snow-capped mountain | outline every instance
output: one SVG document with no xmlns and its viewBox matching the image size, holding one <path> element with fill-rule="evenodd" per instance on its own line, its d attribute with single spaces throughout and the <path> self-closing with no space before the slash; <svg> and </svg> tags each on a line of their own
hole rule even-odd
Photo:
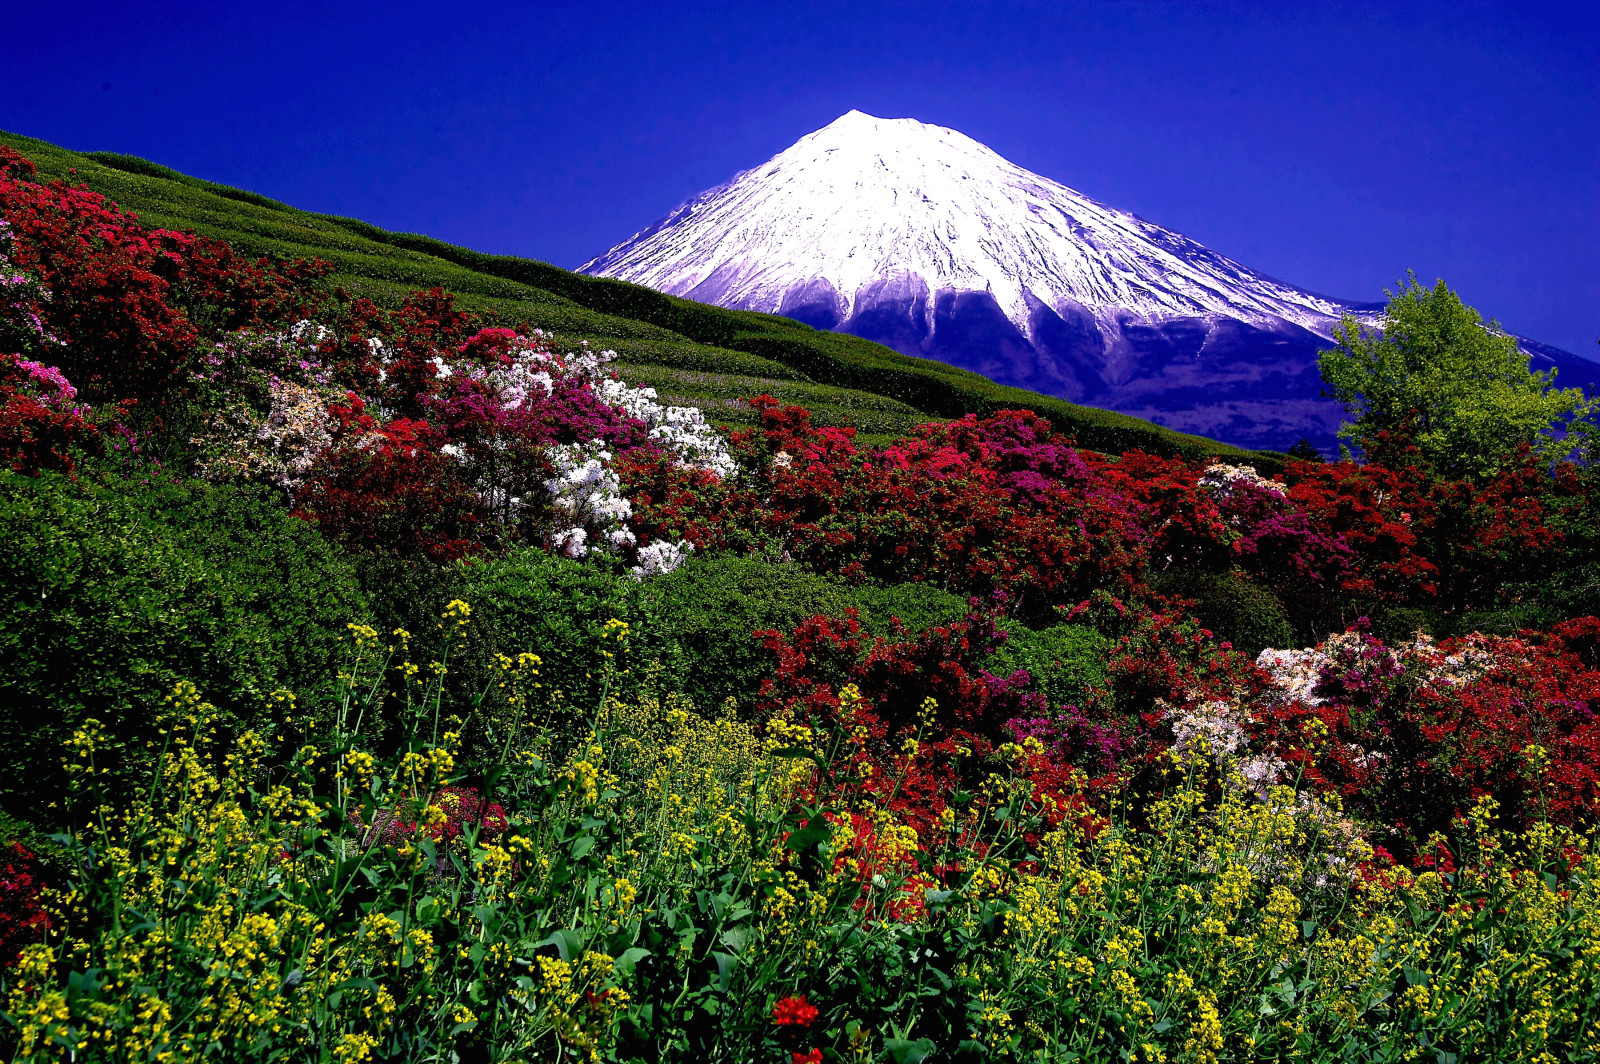
<svg viewBox="0 0 1600 1064">
<path fill-rule="evenodd" d="M 1319 296 L 1258 273 L 1189 239 L 1024 169 L 957 131 L 908 119 L 880 119 L 853 110 L 763 164 L 695 197 L 650 227 L 579 268 L 707 303 L 785 315 L 823 329 L 837 329 L 982 373 L 1000 382 L 1135 414 L 1175 428 L 1249 446 L 1284 448 L 1304 436 L 1328 448 L 1341 412 L 1321 396 L 1315 356 L 1346 312 L 1373 323 L 1382 307 Z M 1534 360 L 1563 366 L 1562 383 L 1600 383 L 1600 365 L 1545 348 Z"/>
</svg>

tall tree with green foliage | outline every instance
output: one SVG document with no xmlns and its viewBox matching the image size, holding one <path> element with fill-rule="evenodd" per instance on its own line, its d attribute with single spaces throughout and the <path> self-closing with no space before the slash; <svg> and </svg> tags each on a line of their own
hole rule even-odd
<svg viewBox="0 0 1600 1064">
<path fill-rule="evenodd" d="M 1526 448 L 1543 460 L 1555 459 L 1568 446 L 1551 434 L 1551 428 L 1590 415 L 1598 406 L 1579 389 L 1554 388 L 1555 371 L 1535 372 L 1514 338 L 1463 302 L 1442 280 L 1427 289 L 1411 274 L 1390 299 L 1379 330 L 1365 329 L 1349 315 L 1334 330 L 1335 347 L 1321 354 L 1319 368 L 1330 393 L 1351 415 L 1339 434 L 1369 450 L 1386 433 L 1388 442 L 1416 446 L 1423 460 L 1444 476 L 1491 477 Z"/>
</svg>

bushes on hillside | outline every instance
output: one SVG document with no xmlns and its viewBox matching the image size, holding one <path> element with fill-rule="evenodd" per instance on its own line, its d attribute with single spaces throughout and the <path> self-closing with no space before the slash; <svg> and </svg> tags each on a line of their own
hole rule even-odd
<svg viewBox="0 0 1600 1064">
<path fill-rule="evenodd" d="M 147 758 L 147 743 L 158 743 L 164 700 L 180 679 L 207 684 L 222 711 L 221 723 L 233 728 L 319 713 L 344 625 L 364 612 L 351 569 L 311 528 L 249 491 L 116 478 L 99 483 L 51 475 L 28 478 L 7 473 L 0 475 L 0 749 L 15 770 L 0 778 L 0 805 L 13 814 L 60 822 L 62 742 L 90 718 L 100 721 L 109 742 L 103 767 L 112 769 Z M 298 704 L 279 699 L 281 691 L 296 692 Z"/>
<path fill-rule="evenodd" d="M 226 243 L 164 229 L 148 229 L 86 187 L 35 183 L 33 164 L 8 148 L 0 147 L 0 212 L 7 224 L 9 247 L 1 248 L 14 267 L 41 285 L 41 293 L 4 307 L 5 318 L 33 320 L 60 347 L 56 361 L 91 403 L 129 399 L 159 408 L 189 368 L 201 341 L 245 326 L 299 318 L 315 301 L 312 286 L 329 268 L 318 262 L 275 264 L 243 258 Z"/>
<path fill-rule="evenodd" d="M 539 684 L 549 698 L 558 698 L 568 724 L 587 720 L 601 700 L 608 622 L 625 621 L 635 669 L 627 676 L 610 680 L 628 690 L 651 679 L 651 689 L 680 691 L 705 713 L 715 713 L 730 697 L 750 717 L 763 679 L 772 672 L 773 658 L 756 633 L 766 630 L 791 630 L 812 615 L 843 617 L 854 611 L 867 631 L 887 635 L 899 628 L 913 632 L 966 615 L 966 600 L 925 585 L 858 586 L 820 576 L 793 564 L 729 556 L 694 558 L 669 574 L 643 583 L 618 570 L 528 548 L 494 559 L 476 559 L 451 571 L 431 598 L 457 597 L 472 604 L 474 623 L 455 673 L 453 689 L 463 698 L 480 689 L 494 671 L 496 654 L 536 653 L 542 660 Z"/>
<path fill-rule="evenodd" d="M 967 600 L 927 585 L 856 586 L 807 571 L 799 565 L 750 558 L 722 557 L 696 560 L 649 584 L 649 598 L 655 605 L 654 639 L 681 654 L 683 689 L 703 711 L 711 712 L 731 697 L 749 713 L 763 680 L 771 671 L 774 659 L 755 634 L 765 630 L 789 631 L 811 616 L 842 618 L 853 610 L 867 632 L 890 635 L 896 619 L 905 631 L 914 632 L 964 616 Z"/>
<path fill-rule="evenodd" d="M 549 709 L 567 729 L 588 721 L 599 707 L 608 679 L 606 625 L 619 620 L 649 639 L 645 600 L 639 582 L 614 570 L 525 547 L 496 559 L 478 559 L 456 567 L 449 577 L 448 595 L 472 604 L 472 622 L 451 683 L 462 704 L 489 684 L 497 671 L 496 655 L 537 654 L 541 660 L 537 684 Z M 665 657 L 669 667 L 678 665 L 677 659 L 652 644 L 650 656 Z"/>
<path fill-rule="evenodd" d="M 1265 648 L 1285 648 L 1296 645 L 1295 635 L 1284 607 L 1273 593 L 1241 575 L 1229 574 L 1175 574 L 1152 582 L 1160 593 L 1195 602 L 1192 609 L 1197 619 L 1220 639 L 1231 642 L 1235 648 L 1253 658 Z"/>
</svg>

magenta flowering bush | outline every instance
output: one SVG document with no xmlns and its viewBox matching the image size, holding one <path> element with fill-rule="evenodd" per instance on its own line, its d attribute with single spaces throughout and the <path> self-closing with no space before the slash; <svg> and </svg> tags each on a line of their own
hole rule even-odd
<svg viewBox="0 0 1600 1064">
<path fill-rule="evenodd" d="M 732 471 L 726 443 L 695 411 L 662 407 L 651 389 L 634 389 L 605 371 L 611 352 L 558 353 L 538 330 L 480 329 L 453 345 L 384 330 L 368 337 L 342 336 L 331 326 L 304 320 L 275 333 L 233 333 L 199 358 L 192 376 L 209 412 L 203 432 L 190 439 L 202 477 L 266 481 L 289 493 L 298 512 L 351 545 L 452 558 L 486 548 L 530 541 L 579 558 L 595 551 L 631 558 L 638 541 L 626 523 L 631 511 L 613 466 L 616 455 L 653 456 L 672 463 Z M 682 542 L 654 546 L 634 570 L 642 576 L 671 570 L 690 549 Z M 355 370 L 340 348 L 357 351 Z"/>
</svg>

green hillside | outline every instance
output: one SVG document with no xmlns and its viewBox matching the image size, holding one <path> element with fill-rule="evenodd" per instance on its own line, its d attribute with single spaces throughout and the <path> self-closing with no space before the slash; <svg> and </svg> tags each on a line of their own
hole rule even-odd
<svg viewBox="0 0 1600 1064">
<path fill-rule="evenodd" d="M 565 345 L 583 341 L 619 352 L 621 372 L 631 381 L 656 387 L 665 402 L 702 407 L 718 423 L 740 425 L 752 416 L 739 398 L 762 393 L 811 408 L 818 424 L 855 427 L 869 443 L 904 434 L 925 421 L 1010 408 L 1033 408 L 1086 447 L 1114 453 L 1136 448 L 1158 453 L 1247 457 L 1264 468 L 1276 468 L 1279 455 L 1244 451 L 1206 438 L 1181 434 L 1142 420 L 1010 387 L 936 361 L 908 357 L 861 338 L 821 331 L 781 317 L 711 307 L 624 282 L 587 277 L 534 260 L 484 254 L 424 236 L 389 232 L 358 220 L 306 212 L 253 193 L 200 180 L 142 159 L 105 152 L 75 153 L 32 138 L 0 132 L 0 142 L 26 154 L 38 165 L 41 178 L 85 183 L 149 223 L 223 239 L 250 253 L 326 259 L 335 265 L 334 283 L 390 306 L 411 289 L 438 286 L 456 293 L 461 307 L 507 323 L 525 322 L 555 333 Z"/>
</svg>

